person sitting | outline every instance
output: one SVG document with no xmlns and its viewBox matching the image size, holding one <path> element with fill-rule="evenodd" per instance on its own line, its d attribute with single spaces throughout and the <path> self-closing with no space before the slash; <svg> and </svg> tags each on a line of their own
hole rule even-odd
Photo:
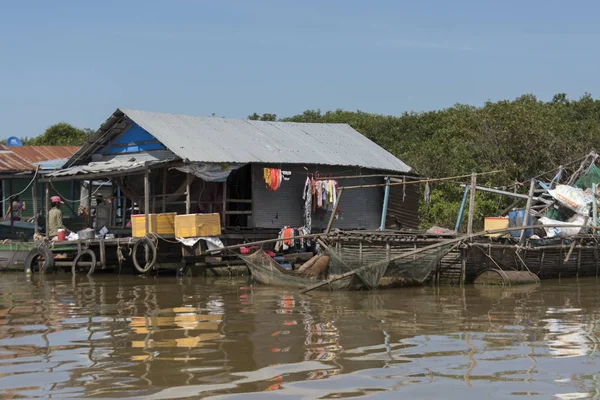
<svg viewBox="0 0 600 400">
<path fill-rule="evenodd" d="M 6 220 L 21 221 L 23 212 L 25 209 L 25 202 L 21 202 L 18 195 L 16 196 L 12 196 L 11 200 L 11 204 L 4 218 Z M 10 215 L 10 220 L 9 218 Z"/>
<path fill-rule="evenodd" d="M 48 213 L 48 228 L 47 233 L 48 237 L 52 240 L 57 240 L 58 232 L 59 229 L 63 229 L 67 232 L 70 232 L 63 224 L 63 214 L 59 207 L 64 203 L 59 196 L 52 196 L 51 199 L 52 207 Z"/>
</svg>

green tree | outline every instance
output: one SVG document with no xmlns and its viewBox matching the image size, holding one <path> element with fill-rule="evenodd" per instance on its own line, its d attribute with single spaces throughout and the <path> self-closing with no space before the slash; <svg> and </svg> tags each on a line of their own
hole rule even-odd
<svg viewBox="0 0 600 400">
<path fill-rule="evenodd" d="M 251 120 L 270 121 L 275 121 L 278 119 L 277 118 L 276 114 L 272 114 L 266 113 L 260 115 L 255 112 L 251 115 L 248 116 L 248 119 Z"/>
<path fill-rule="evenodd" d="M 300 114 L 282 119 L 283 121 L 329 123 L 346 123 L 392 153 L 412 167 L 417 175 L 429 177 L 445 177 L 497 170 L 502 172 L 479 177 L 478 184 L 505 188 L 514 186 L 516 182 L 527 182 L 530 178 L 562 165 L 567 167 L 566 176 L 579 166 L 571 163 L 595 149 L 600 151 L 600 101 L 587 94 L 576 100 L 568 99 L 566 94 L 558 93 L 548 102 L 541 101 L 531 94 L 525 94 L 515 99 L 486 103 L 480 107 L 458 104 L 442 110 L 405 113 L 399 116 L 380 115 L 358 111 L 337 110 L 333 111 L 307 110 Z M 430 205 L 421 205 L 421 216 L 424 225 L 438 225 L 453 227 L 464 189 L 456 184 L 434 184 L 432 188 Z M 497 215 L 509 205 L 512 200 L 485 193 L 477 193 L 476 228 L 483 226 L 483 215 Z M 520 183 L 517 188 L 522 193 L 526 193 L 528 189 Z M 555 172 L 539 177 L 550 181 Z"/>
<path fill-rule="evenodd" d="M 81 129 L 65 122 L 61 122 L 51 126 L 41 135 L 37 137 L 23 139 L 24 145 L 39 145 L 62 146 L 79 146 L 83 145 L 89 136 L 95 132 L 89 129 Z"/>
</svg>

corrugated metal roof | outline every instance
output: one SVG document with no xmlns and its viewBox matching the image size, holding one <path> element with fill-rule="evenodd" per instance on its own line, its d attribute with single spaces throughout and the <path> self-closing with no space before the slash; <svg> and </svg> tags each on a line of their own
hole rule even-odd
<svg viewBox="0 0 600 400">
<path fill-rule="evenodd" d="M 0 171 L 5 172 L 9 172 L 32 171 L 36 168 L 29 162 L 3 146 L 0 146 Z"/>
<path fill-rule="evenodd" d="M 132 171 L 146 166 L 153 165 L 168 161 L 156 162 L 143 161 L 132 159 L 134 160 L 114 160 L 103 162 L 93 162 L 86 164 L 67 168 L 47 174 L 48 177 L 59 177 L 95 174 L 118 171 Z"/>
<path fill-rule="evenodd" d="M 50 160 L 67 159 L 73 156 L 80 148 L 76 146 L 10 146 L 0 145 L 0 171 L 32 171 L 36 169 L 34 163 L 38 163 Z M 59 169 L 63 165 L 58 165 L 54 167 Z"/>
<path fill-rule="evenodd" d="M 81 162 L 98 147 L 112 138 L 111 128 L 125 115 L 146 130 L 181 159 L 194 162 L 277 163 L 352 166 L 401 172 L 408 172 L 412 169 L 393 155 L 346 124 L 328 124 L 256 121 L 210 117 L 203 117 L 122 109 L 113 114 L 90 141 L 67 165 L 72 165 L 79 158 Z"/>
<path fill-rule="evenodd" d="M 31 163 L 42 162 L 42 161 L 53 160 L 72 157 L 80 148 L 79 146 L 5 146 L 5 148 L 10 150 Z"/>
</svg>

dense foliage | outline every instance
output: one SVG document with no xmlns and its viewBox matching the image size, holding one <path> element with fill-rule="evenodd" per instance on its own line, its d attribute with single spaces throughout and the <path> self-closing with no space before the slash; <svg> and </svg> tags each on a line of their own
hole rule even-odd
<svg viewBox="0 0 600 400">
<path fill-rule="evenodd" d="M 23 138 L 23 145 L 39 146 L 43 145 L 58 146 L 80 146 L 84 144 L 87 138 L 94 132 L 88 129 L 81 129 L 65 122 L 60 122 L 49 127 L 42 135 L 32 138 Z"/>
<path fill-rule="evenodd" d="M 347 123 L 410 165 L 418 175 L 430 177 L 446 177 L 501 169 L 502 172 L 481 177 L 477 183 L 499 187 L 513 185 L 515 181 L 523 182 L 534 176 L 582 157 L 594 149 L 600 149 L 600 101 L 586 94 L 578 100 L 569 100 L 565 94 L 557 94 L 550 102 L 539 101 L 534 95 L 524 95 L 512 101 L 489 102 L 479 107 L 458 104 L 452 107 L 437 111 L 404 113 L 400 116 L 387 116 L 355 111 L 336 110 L 323 113 L 319 110 L 311 110 L 282 120 L 300 122 Z M 431 187 L 431 202 L 422 204 L 421 210 L 423 225 L 428 226 L 435 224 L 453 228 L 464 190 L 455 184 L 438 184 Z M 496 195 L 477 193 L 476 220 L 481 227 L 484 215 L 496 215 L 512 201 Z M 253 114 L 253 119 L 275 120 L 274 114 Z"/>
</svg>

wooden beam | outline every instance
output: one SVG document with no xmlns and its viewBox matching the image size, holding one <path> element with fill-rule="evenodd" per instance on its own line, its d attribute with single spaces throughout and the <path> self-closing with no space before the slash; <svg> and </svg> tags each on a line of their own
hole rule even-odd
<svg viewBox="0 0 600 400">
<path fill-rule="evenodd" d="M 469 205 L 468 216 L 467 234 L 470 235 L 473 233 L 473 222 L 474 216 L 475 198 L 476 190 L 473 189 L 476 188 L 476 175 L 474 172 L 471 176 L 471 185 Z"/>
<path fill-rule="evenodd" d="M 9 198 L 10 208 L 11 211 L 9 216 L 10 220 L 11 231 L 11 235 L 14 235 L 14 220 L 13 215 L 14 217 L 13 201 L 13 180 L 9 178 L 9 190 L 10 194 Z"/>
<path fill-rule="evenodd" d="M 387 184 L 388 183 L 380 184 L 359 185 L 355 186 L 346 186 L 342 188 L 346 189 L 351 189 L 370 188 L 390 186 L 407 185 L 412 184 L 416 184 L 446 181 L 453 180 L 470 177 L 473 175 L 471 174 L 465 175 L 456 176 L 441 178 L 430 179 L 426 179 L 411 181 L 400 182 Z M 505 172 L 502 170 L 495 170 L 497 171 L 492 171 L 474 174 L 478 176 L 498 173 L 501 172 Z"/>
<path fill-rule="evenodd" d="M 186 214 L 190 214 L 191 212 L 191 187 L 192 175 L 188 173 L 187 175 L 186 173 Z"/>
<path fill-rule="evenodd" d="M 149 175 L 150 171 L 146 169 L 144 176 L 144 203 L 145 225 L 145 230 L 147 235 L 149 231 L 149 222 L 150 216 L 149 218 L 150 198 L 150 188 Z"/>
<path fill-rule="evenodd" d="M 37 195 L 37 190 L 36 185 L 37 187 L 37 181 L 34 181 L 31 189 L 32 195 L 32 202 L 34 221 L 34 232 L 38 234 L 38 216 Z"/>
<path fill-rule="evenodd" d="M 88 195 L 86 199 L 86 206 L 88 214 L 88 228 L 93 226 L 93 218 L 91 218 L 91 209 L 92 199 L 93 183 L 92 179 L 87 181 L 88 185 Z"/>
<path fill-rule="evenodd" d="M 336 201 L 326 228 L 325 233 L 328 234 L 331 230 L 336 216 L 338 211 L 338 207 L 342 196 L 343 194 L 343 189 L 345 188 L 340 188 L 339 187 L 337 196 Z"/>
<path fill-rule="evenodd" d="M 162 213 L 166 213 L 167 197 L 166 199 L 167 185 L 167 167 L 163 169 L 162 189 L 163 198 L 162 199 Z"/>
<path fill-rule="evenodd" d="M 204 254 L 210 254 L 217 253 L 222 251 L 238 249 L 242 247 L 245 247 L 265 244 L 269 243 L 273 243 L 284 240 L 280 238 L 270 239 L 257 241 L 248 243 L 244 243 L 211 250 L 206 250 Z M 294 237 L 294 239 L 299 239 L 318 238 L 326 235 L 323 233 L 316 234 L 302 235 Z"/>
<path fill-rule="evenodd" d="M 222 220 L 221 222 L 223 227 L 227 227 L 227 219 L 226 221 L 227 215 L 227 177 L 223 183 L 223 188 L 222 209 Z"/>
<path fill-rule="evenodd" d="M 496 194 L 503 195 L 509 197 L 526 200 L 528 199 L 528 195 L 505 191 L 497 189 L 490 188 L 479 186 L 475 188 L 480 191 Z M 552 201 L 544 199 L 540 197 L 534 197 L 533 200 L 538 201 L 544 202 L 546 204 L 551 204 Z M 467 185 L 461 183 L 460 187 L 466 187 Z"/>
<path fill-rule="evenodd" d="M 48 235 L 49 221 L 50 200 L 50 196 L 49 183 L 46 183 L 45 186 L 45 225 L 46 235 Z"/>
</svg>

